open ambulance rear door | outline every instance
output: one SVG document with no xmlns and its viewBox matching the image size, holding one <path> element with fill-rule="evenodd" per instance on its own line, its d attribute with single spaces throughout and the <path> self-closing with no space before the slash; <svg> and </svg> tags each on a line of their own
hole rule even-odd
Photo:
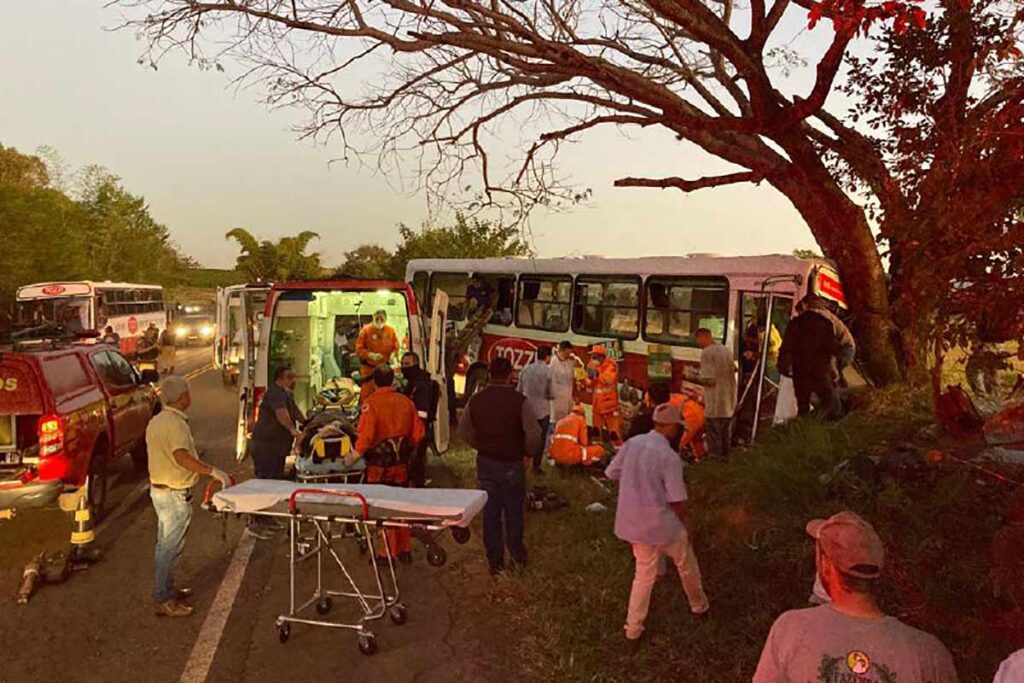
<svg viewBox="0 0 1024 683">
<path fill-rule="evenodd" d="M 427 347 L 426 369 L 441 388 L 434 425 L 434 446 L 436 453 L 443 454 L 448 450 L 450 443 L 450 422 L 445 355 L 446 330 L 448 321 L 449 296 L 439 288 L 435 294 L 429 327 L 429 339 Z"/>
<path fill-rule="evenodd" d="M 240 463 L 247 454 L 248 435 L 250 427 L 249 421 L 255 410 L 255 384 L 257 364 L 260 360 L 258 351 L 264 334 L 263 326 L 269 325 L 269 320 L 264 320 L 264 311 L 270 287 L 246 287 L 240 293 L 242 321 L 240 332 L 242 344 L 238 382 L 239 392 L 238 396 L 239 406 L 237 421 L 236 444 L 236 458 Z"/>
</svg>

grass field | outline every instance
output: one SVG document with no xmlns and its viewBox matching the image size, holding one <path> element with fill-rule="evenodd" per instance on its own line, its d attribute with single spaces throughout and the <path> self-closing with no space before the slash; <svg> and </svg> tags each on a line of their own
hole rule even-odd
<svg viewBox="0 0 1024 683">
<path fill-rule="evenodd" d="M 772 434 L 764 444 L 734 455 L 728 462 L 705 463 L 686 469 L 691 499 L 692 535 L 713 608 L 707 618 L 699 621 L 690 616 L 678 581 L 667 577 L 656 585 L 644 648 L 632 653 L 621 631 L 632 575 L 632 560 L 628 547 L 612 535 L 615 493 L 585 476 L 551 472 L 542 482 L 573 501 L 569 510 L 529 514 L 527 537 L 531 564 L 525 575 L 499 579 L 498 590 L 512 608 L 516 655 L 523 681 L 668 681 L 714 683 L 749 681 L 771 622 L 784 610 L 805 606 L 813 578 L 813 544 L 802 531 L 806 520 L 850 507 L 873 522 L 886 543 L 890 558 L 882 599 L 885 609 L 908 623 L 937 634 L 954 654 L 962 682 L 989 683 L 1000 660 L 1017 646 L 1005 624 L 1008 608 L 995 597 L 989 569 L 989 543 L 1000 526 L 1014 489 L 953 463 L 934 464 L 911 476 L 873 478 L 855 456 L 881 455 L 898 443 L 932 444 L 929 396 L 902 388 L 874 395 L 871 410 L 855 413 L 837 424 L 802 421 Z M 467 482 L 472 482 L 472 454 L 463 449 L 445 458 Z M 596 500 L 608 505 L 607 513 L 588 514 L 583 507 Z M 853 466 L 836 471 L 836 464 L 853 457 Z"/>
</svg>

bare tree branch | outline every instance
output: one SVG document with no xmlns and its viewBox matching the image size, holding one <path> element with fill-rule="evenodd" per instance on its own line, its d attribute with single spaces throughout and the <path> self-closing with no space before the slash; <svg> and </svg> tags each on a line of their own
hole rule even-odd
<svg viewBox="0 0 1024 683">
<path fill-rule="evenodd" d="M 670 188 L 678 189 L 687 193 L 702 189 L 717 187 L 730 184 L 749 183 L 759 184 L 764 178 L 760 174 L 753 172 L 740 172 L 725 175 L 705 177 L 695 180 L 688 180 L 678 177 L 656 178 L 647 178 L 627 177 L 614 180 L 614 187 L 641 187 L 665 189 Z"/>
</svg>

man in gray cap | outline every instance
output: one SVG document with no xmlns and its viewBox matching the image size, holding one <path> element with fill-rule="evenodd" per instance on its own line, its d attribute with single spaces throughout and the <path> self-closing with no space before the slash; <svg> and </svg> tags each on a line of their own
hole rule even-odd
<svg viewBox="0 0 1024 683">
<path fill-rule="evenodd" d="M 871 525 L 853 512 L 843 511 L 827 519 L 807 523 L 807 531 L 816 541 L 816 570 L 831 600 L 830 604 L 784 613 L 772 626 L 753 679 L 754 683 L 782 683 L 810 681 L 852 681 L 868 683 L 904 682 L 915 683 L 956 683 L 958 679 L 951 655 L 937 638 L 883 614 L 875 599 L 876 586 L 883 569 L 885 556 L 881 540 Z"/>
<path fill-rule="evenodd" d="M 664 555 L 675 565 L 693 614 L 704 614 L 710 607 L 702 585 L 700 570 L 687 531 L 687 493 L 683 477 L 683 464 L 674 446 L 686 424 L 679 407 L 666 402 L 656 407 L 652 416 L 654 430 L 627 440 L 606 470 L 606 477 L 620 482 L 615 523 L 615 536 L 631 544 L 636 564 L 625 624 L 625 635 L 628 640 L 637 641 L 642 636 L 653 587 L 657 579 L 659 558 Z"/>
<path fill-rule="evenodd" d="M 173 576 L 174 566 L 184 547 L 185 538 L 192 515 L 191 490 L 201 476 L 214 477 L 225 487 L 232 484 L 230 476 L 220 470 L 202 462 L 196 451 L 186 412 L 191 404 L 191 396 L 188 382 L 182 377 L 169 375 L 160 382 L 160 394 L 163 410 L 149 422 L 146 433 L 151 496 L 157 516 L 157 538 L 155 554 L 155 612 L 158 616 L 183 617 L 191 615 L 194 609 L 180 601 L 191 596 L 190 588 L 175 589 Z"/>
</svg>

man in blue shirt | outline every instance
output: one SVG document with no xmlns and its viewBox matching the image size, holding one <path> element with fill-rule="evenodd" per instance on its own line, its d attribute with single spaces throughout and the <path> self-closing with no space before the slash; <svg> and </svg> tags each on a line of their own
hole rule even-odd
<svg viewBox="0 0 1024 683">
<path fill-rule="evenodd" d="M 659 557 L 663 555 L 669 558 L 677 568 L 692 614 L 704 614 L 710 607 L 703 589 L 699 567 L 686 530 L 686 505 L 687 495 L 680 458 L 672 447 L 685 423 L 679 407 L 669 404 L 661 404 L 653 412 L 654 431 L 627 440 L 605 472 L 608 478 L 620 481 L 615 527 L 616 536 L 631 544 L 636 564 L 625 628 L 627 639 L 634 641 L 641 637 L 649 607 L 652 589 L 656 580 Z"/>
</svg>

